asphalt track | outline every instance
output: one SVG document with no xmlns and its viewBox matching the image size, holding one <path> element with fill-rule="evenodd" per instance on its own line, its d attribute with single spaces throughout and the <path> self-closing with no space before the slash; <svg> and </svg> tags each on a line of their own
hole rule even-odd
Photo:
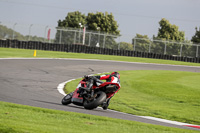
<svg viewBox="0 0 200 133">
<path fill-rule="evenodd" d="M 105 61 L 95 60 L 73 59 L 0 59 L 0 101 L 2 101 L 20 104 L 33 106 L 52 109 L 83 113 L 94 115 L 103 116 L 122 119 L 154 124 L 173 127 L 181 128 L 185 129 L 200 130 L 194 128 L 172 124 L 149 119 L 138 116 L 117 112 L 109 110 L 104 110 L 100 108 L 93 110 L 86 110 L 82 107 L 71 104 L 67 106 L 63 106 L 61 103 L 61 100 L 64 96 L 58 92 L 57 89 L 58 84 L 68 80 L 82 77 L 84 75 L 123 70 L 168 70 L 179 71 L 200 72 L 200 67 L 174 66 L 176 65 L 165 65 L 142 63 L 131 63 L 125 62 Z"/>
</svg>

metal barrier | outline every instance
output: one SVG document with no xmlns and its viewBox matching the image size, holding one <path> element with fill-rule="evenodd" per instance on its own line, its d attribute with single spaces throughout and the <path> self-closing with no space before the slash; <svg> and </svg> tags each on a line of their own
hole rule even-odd
<svg viewBox="0 0 200 133">
<path fill-rule="evenodd" d="M 199 50 L 200 44 L 192 44 L 191 42 L 185 43 L 187 42 L 168 41 L 164 40 L 158 40 L 139 38 L 133 38 L 133 43 L 134 51 L 137 51 L 153 53 L 168 55 L 184 56 L 193 57 L 200 57 L 200 53 Z"/>
</svg>

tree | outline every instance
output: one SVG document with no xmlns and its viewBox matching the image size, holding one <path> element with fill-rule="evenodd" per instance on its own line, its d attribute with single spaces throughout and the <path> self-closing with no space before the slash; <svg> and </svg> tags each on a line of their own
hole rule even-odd
<svg viewBox="0 0 200 133">
<path fill-rule="evenodd" d="M 198 29 L 197 26 L 195 29 L 196 29 L 196 33 L 195 34 L 192 38 L 191 41 L 195 44 L 200 44 L 200 26 L 198 31 Z M 200 57 L 200 52 L 196 53 L 196 52 L 200 50 L 196 50 L 200 48 L 199 45 L 195 45 L 197 46 L 193 46 L 191 49 L 191 51 L 194 51 L 192 52 L 196 54 L 192 54 L 199 57 Z"/>
<path fill-rule="evenodd" d="M 136 48 L 133 50 L 143 52 L 148 52 L 149 50 L 150 40 L 147 35 L 144 35 L 136 34 L 135 38 L 132 39 L 132 43 L 134 48 Z"/>
<path fill-rule="evenodd" d="M 66 27 L 79 28 L 79 29 L 84 25 L 86 24 L 86 16 L 80 12 L 78 11 L 74 11 L 76 12 L 72 12 L 68 13 L 68 14 L 65 18 L 65 19 L 61 21 L 60 19 L 58 22 L 58 24 L 55 42 L 58 43 L 61 41 L 61 42 L 66 43 L 73 43 L 74 41 L 74 35 L 77 39 L 79 37 L 79 41 L 80 40 L 80 33 L 79 31 L 79 36 L 78 36 L 76 36 L 76 34 L 76 32 L 68 31 L 67 31 Z"/>
<path fill-rule="evenodd" d="M 174 55 L 180 55 L 180 46 L 181 48 L 180 42 L 183 41 L 185 40 L 185 33 L 183 31 L 179 31 L 179 27 L 175 25 L 170 24 L 170 22 L 164 18 L 159 22 L 160 27 L 158 31 L 158 34 L 156 38 L 159 39 L 163 40 L 164 39 L 171 42 L 168 44 L 167 45 L 167 53 L 165 54 Z M 178 41 L 179 41 L 179 42 L 175 42 Z"/>
<path fill-rule="evenodd" d="M 63 21 L 59 20 L 58 23 L 58 27 L 67 27 L 80 28 L 79 22 L 80 23 L 82 23 L 80 24 L 85 25 L 86 23 L 86 16 L 80 12 L 78 11 L 74 11 L 76 12 L 69 12 Z"/>
<path fill-rule="evenodd" d="M 106 33 L 114 35 L 115 36 L 100 36 L 96 34 L 97 35 L 93 35 L 92 39 L 90 40 L 94 47 L 98 42 L 101 48 L 105 41 L 106 44 L 105 43 L 105 48 L 116 49 L 118 48 L 118 45 L 115 40 L 116 38 L 120 33 L 119 29 L 118 31 L 118 26 L 117 21 L 115 21 L 114 17 L 111 12 L 109 15 L 107 12 L 105 14 L 101 12 L 96 12 L 98 13 L 88 13 L 88 15 L 86 19 L 88 28 L 87 29 L 89 30 L 98 31 L 98 34 L 103 33 L 105 34 Z M 100 37 L 102 38 L 99 38 Z M 105 37 L 105 40 L 104 39 Z"/>
<path fill-rule="evenodd" d="M 109 14 L 106 12 L 105 14 L 101 12 L 97 12 L 96 14 L 92 13 L 88 13 L 88 15 L 86 19 L 89 31 L 90 30 L 99 30 L 110 34 L 119 35 L 120 31 L 118 30 L 118 26 L 117 21 L 114 20 L 114 16 L 111 14 L 113 13 Z"/>
<path fill-rule="evenodd" d="M 42 37 L 32 36 L 28 37 L 30 36 L 28 35 L 25 36 L 18 32 L 13 30 L 13 29 L 7 27 L 2 25 L 0 25 L 0 32 L 1 30 L 0 35 L 0 39 L 14 39 L 16 40 L 27 41 L 29 37 L 31 41 L 44 41 L 44 38 Z"/>
<path fill-rule="evenodd" d="M 109 14 L 106 12 L 105 14 L 101 12 L 93 13 L 88 13 L 88 15 L 86 16 L 80 12 L 78 11 L 74 12 L 71 12 L 66 16 L 64 20 L 61 21 L 60 19 L 58 22 L 58 29 L 62 27 L 63 28 L 70 28 L 68 27 L 75 28 L 81 28 L 79 24 L 80 23 L 85 26 L 87 27 L 87 31 L 89 30 L 98 31 L 94 34 L 90 35 L 87 34 L 85 38 L 85 42 L 88 43 L 90 39 L 90 46 L 96 46 L 97 43 L 99 43 L 102 48 L 103 42 L 105 42 L 111 44 L 109 47 L 106 43 L 106 45 L 109 48 L 116 47 L 117 43 L 115 41 L 113 37 L 99 35 L 102 33 L 106 33 L 110 34 L 119 35 L 120 33 L 120 31 L 118 29 L 118 25 L 116 21 L 114 20 L 114 16 L 111 14 L 113 13 Z M 56 34 L 56 42 L 60 42 L 61 41 L 65 43 L 73 43 L 74 37 L 75 39 L 77 38 L 77 34 L 76 32 L 68 31 L 58 30 Z M 82 32 L 79 32 L 78 30 L 79 38 L 80 41 L 80 33 L 82 37 Z M 62 35 L 62 38 L 60 38 L 60 35 Z"/>
<path fill-rule="evenodd" d="M 120 42 L 120 50 L 126 50 L 133 51 L 133 45 L 130 43 L 124 42 Z"/>
<path fill-rule="evenodd" d="M 184 41 L 185 39 L 185 33 L 183 31 L 179 31 L 179 27 L 175 25 L 170 24 L 169 21 L 164 18 L 159 22 L 160 27 L 158 31 L 158 35 L 157 37 L 161 39 L 171 40 L 176 41 Z"/>
<path fill-rule="evenodd" d="M 196 28 L 196 33 L 195 34 L 192 38 L 191 40 L 193 43 L 198 44 L 200 43 L 200 26 L 198 31 L 197 27 L 196 26 L 195 30 Z"/>
</svg>

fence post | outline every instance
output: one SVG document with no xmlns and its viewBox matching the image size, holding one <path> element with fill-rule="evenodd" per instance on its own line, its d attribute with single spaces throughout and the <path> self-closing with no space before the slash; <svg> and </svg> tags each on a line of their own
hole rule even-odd
<svg viewBox="0 0 200 133">
<path fill-rule="evenodd" d="M 14 40 L 15 27 L 17 24 L 16 22 L 13 26 L 13 35 L 12 39 Z"/>
<path fill-rule="evenodd" d="M 81 29 L 80 27 L 79 34 L 79 42 L 77 43 L 80 43 L 80 37 Z"/>
<path fill-rule="evenodd" d="M 91 31 L 89 34 L 89 45 L 90 47 L 91 39 Z"/>
<path fill-rule="evenodd" d="M 61 44 L 62 32 L 62 30 L 60 30 L 60 36 L 59 43 Z"/>
<path fill-rule="evenodd" d="M 118 50 L 120 50 L 120 38 L 119 36 L 119 41 Z"/>
<path fill-rule="evenodd" d="M 46 37 L 46 31 L 48 27 L 48 26 L 45 27 L 44 36 L 44 42 L 47 40 L 45 39 Z"/>
<path fill-rule="evenodd" d="M 136 42 L 136 38 L 134 38 L 134 50 L 135 52 Z"/>
<path fill-rule="evenodd" d="M 181 42 L 180 54 L 181 57 L 182 54 L 182 44 Z"/>
<path fill-rule="evenodd" d="M 86 26 L 84 26 L 83 31 L 83 39 L 82 44 L 85 45 L 85 38 L 86 30 Z"/>
<path fill-rule="evenodd" d="M 150 39 L 149 48 L 149 54 L 151 51 L 151 41 Z"/>
<path fill-rule="evenodd" d="M 165 44 L 164 55 L 166 55 L 166 42 L 168 41 L 165 41 Z"/>
<path fill-rule="evenodd" d="M 75 30 L 74 41 L 74 45 L 76 42 L 76 32 Z"/>
<path fill-rule="evenodd" d="M 31 32 L 31 28 L 33 25 L 32 23 L 29 27 L 29 35 L 28 40 L 29 42 L 31 37 L 30 36 Z"/>
<path fill-rule="evenodd" d="M 104 39 L 103 44 L 103 48 L 105 48 L 105 40 L 106 34 L 104 34 Z"/>
</svg>

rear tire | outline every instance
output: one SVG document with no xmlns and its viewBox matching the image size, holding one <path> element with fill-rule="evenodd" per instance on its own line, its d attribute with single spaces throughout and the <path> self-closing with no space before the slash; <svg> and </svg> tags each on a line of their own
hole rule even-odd
<svg viewBox="0 0 200 133">
<path fill-rule="evenodd" d="M 96 93 L 98 94 L 97 95 L 96 99 L 90 102 L 89 102 L 86 100 L 85 100 L 83 105 L 85 109 L 89 109 L 90 110 L 96 108 L 104 102 L 106 101 L 106 97 L 107 97 L 105 92 L 100 91 Z"/>
<path fill-rule="evenodd" d="M 62 100 L 61 102 L 63 105 L 67 105 L 71 103 L 71 97 L 72 99 L 71 95 L 67 94 Z"/>
</svg>

